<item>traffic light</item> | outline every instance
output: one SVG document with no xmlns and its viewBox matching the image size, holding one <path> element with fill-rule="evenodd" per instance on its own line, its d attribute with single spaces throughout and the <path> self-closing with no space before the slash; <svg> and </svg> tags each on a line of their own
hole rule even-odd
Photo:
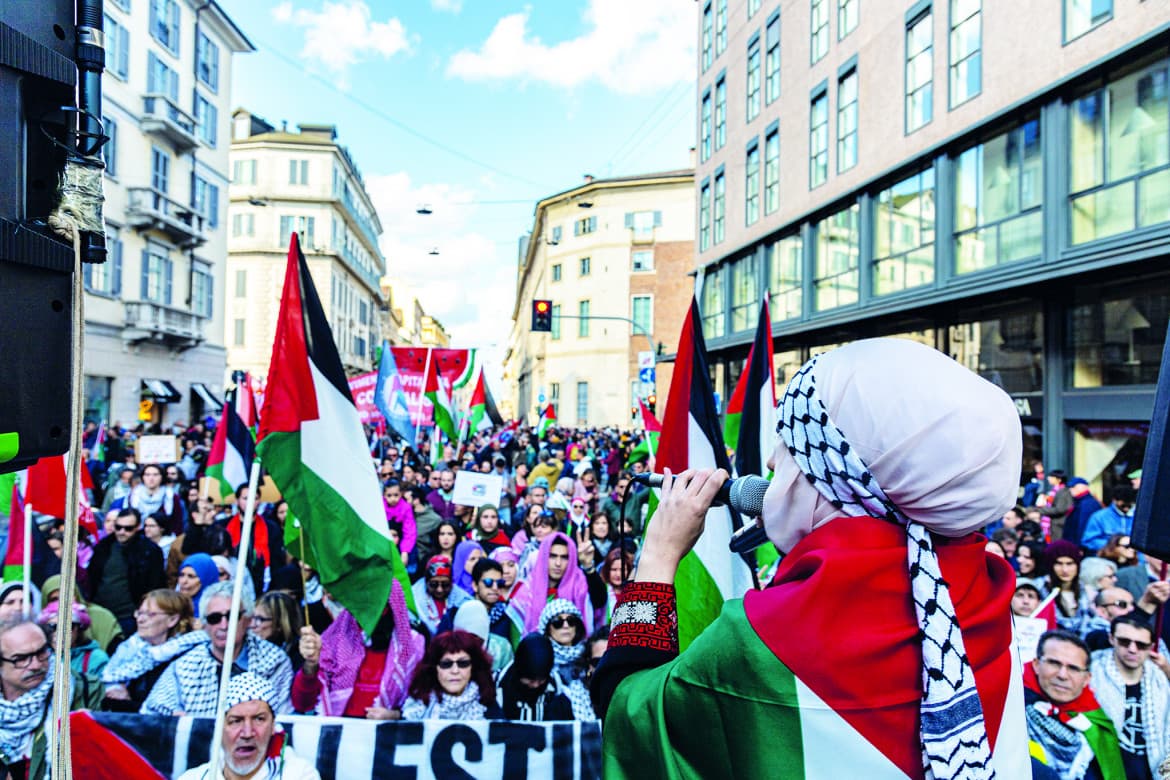
<svg viewBox="0 0 1170 780">
<path fill-rule="evenodd" d="M 656 394 L 650 394 L 647 398 L 647 405 L 651 413 L 652 414 L 656 414 L 656 403 L 657 401 Z"/>
<path fill-rule="evenodd" d="M 638 408 L 634 405 L 631 409 L 631 419 L 632 421 L 637 419 L 638 412 Z"/>
<path fill-rule="evenodd" d="M 552 301 L 545 299 L 537 299 L 532 301 L 532 331 L 537 332 L 551 332 L 552 328 Z"/>
</svg>

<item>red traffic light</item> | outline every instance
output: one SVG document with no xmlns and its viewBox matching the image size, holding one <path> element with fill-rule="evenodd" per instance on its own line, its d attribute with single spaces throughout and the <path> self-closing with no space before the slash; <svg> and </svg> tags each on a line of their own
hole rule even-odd
<svg viewBox="0 0 1170 780">
<path fill-rule="evenodd" d="M 536 311 L 542 313 L 543 313 L 549 310 L 549 305 L 547 301 L 543 300 L 539 300 L 535 302 Z"/>
<path fill-rule="evenodd" d="M 550 300 L 546 299 L 535 299 L 532 303 L 532 331 L 537 332 L 552 332 L 552 304 Z"/>
</svg>

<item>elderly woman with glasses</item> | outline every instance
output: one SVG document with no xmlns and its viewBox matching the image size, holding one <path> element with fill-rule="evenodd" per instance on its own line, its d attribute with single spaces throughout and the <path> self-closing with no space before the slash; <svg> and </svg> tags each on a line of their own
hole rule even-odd
<svg viewBox="0 0 1170 780">
<path fill-rule="evenodd" d="M 402 720 L 448 720 L 467 721 L 503 718 L 503 712 L 495 701 L 496 693 L 491 670 L 492 663 L 485 651 L 481 639 L 470 632 L 456 630 L 436 636 L 415 671 L 409 687 L 409 696 L 402 708 Z"/>
<path fill-rule="evenodd" d="M 102 709 L 116 711 L 137 712 L 158 680 L 173 661 L 194 647 L 209 641 L 205 633 L 193 630 L 193 607 L 190 598 L 182 593 L 165 589 L 157 589 L 146 594 L 135 613 L 137 631 L 118 646 L 103 671 L 102 680 L 106 687 L 106 696 Z"/>
</svg>

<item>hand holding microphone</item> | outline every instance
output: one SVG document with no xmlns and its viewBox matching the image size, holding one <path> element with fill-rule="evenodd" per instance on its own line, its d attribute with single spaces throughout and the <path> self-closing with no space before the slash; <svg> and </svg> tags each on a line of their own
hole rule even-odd
<svg viewBox="0 0 1170 780">
<path fill-rule="evenodd" d="M 745 518 L 756 518 L 762 515 L 764 496 L 770 484 L 769 480 L 755 475 L 746 476 L 728 480 L 721 485 L 711 504 L 730 506 Z M 730 551 L 737 554 L 749 552 L 768 541 L 766 532 L 761 522 L 746 521 L 742 528 L 735 532 L 728 543 Z M 653 487 L 660 487 L 663 483 L 664 475 L 646 473 L 633 476 L 633 481 Z"/>
<path fill-rule="evenodd" d="M 645 543 L 634 581 L 672 583 L 681 559 L 691 550 L 704 530 L 705 514 L 728 479 L 727 471 L 706 469 L 688 470 L 673 476 L 668 469 L 663 475 L 649 475 L 661 484 L 660 503 L 646 531 Z"/>
</svg>

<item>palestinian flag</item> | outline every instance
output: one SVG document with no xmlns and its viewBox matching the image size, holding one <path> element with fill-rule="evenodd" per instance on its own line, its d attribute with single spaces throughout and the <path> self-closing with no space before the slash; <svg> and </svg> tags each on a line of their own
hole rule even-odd
<svg viewBox="0 0 1170 780">
<path fill-rule="evenodd" d="M 104 463 L 106 459 L 105 445 L 106 437 L 106 426 L 103 420 L 98 426 L 90 452 L 91 459 L 95 461 Z"/>
<path fill-rule="evenodd" d="M 468 435 L 473 435 L 482 430 L 490 429 L 493 423 L 487 414 L 486 386 L 481 368 L 478 375 L 476 384 L 470 399 L 468 413 L 463 418 L 460 428 L 461 432 L 460 440 L 466 439 Z"/>
<path fill-rule="evenodd" d="M 254 440 L 258 429 L 259 417 L 251 374 L 245 371 L 243 380 L 236 390 L 235 401 L 236 413 Z"/>
<path fill-rule="evenodd" d="M 660 471 L 667 469 L 676 474 L 690 468 L 731 468 L 721 434 L 697 303 L 693 300 L 681 334 L 664 417 L 656 467 Z M 728 551 L 728 542 L 738 522 L 727 507 L 713 507 L 707 512 L 704 531 L 693 549 L 680 564 L 675 581 L 678 598 L 679 645 L 684 649 L 719 615 L 725 600 L 742 596 L 752 585 L 751 571 L 743 559 Z"/>
<path fill-rule="evenodd" d="M 252 434 L 238 414 L 232 403 L 224 404 L 220 421 L 217 427 L 207 462 L 206 476 L 218 480 L 220 497 L 234 496 L 237 487 L 248 482 L 251 466 L 255 456 L 255 447 Z"/>
<path fill-rule="evenodd" d="M 643 438 L 628 454 L 625 466 L 628 468 L 635 462 L 646 460 L 656 455 L 662 426 L 640 398 L 638 402 L 645 434 Z"/>
<path fill-rule="evenodd" d="M 351 612 L 366 632 L 372 632 L 388 600 L 391 575 L 402 581 L 409 606 L 414 607 L 408 579 L 397 548 L 388 535 L 380 485 L 333 338 L 297 238 L 293 232 L 268 377 L 258 448 L 259 456 L 301 526 L 313 564 L 326 590 Z"/>
<path fill-rule="evenodd" d="M 728 406 L 724 427 L 727 446 L 736 452 L 735 467 L 737 476 L 749 475 L 768 476 L 767 461 L 774 449 L 776 438 L 776 422 L 775 415 L 776 401 L 773 376 L 773 346 L 768 302 L 766 297 L 762 303 L 754 341 L 749 353 L 745 369 L 740 376 Z M 748 433 L 741 438 L 741 431 Z"/>
<path fill-rule="evenodd" d="M 31 505 L 35 513 L 51 516 L 62 520 L 66 520 L 66 500 L 68 453 L 41 458 L 27 469 L 22 499 Z M 80 465 L 81 490 L 77 492 L 79 525 L 96 538 L 98 529 L 90 501 L 93 489 L 92 477 L 84 459 Z"/>
<path fill-rule="evenodd" d="M 452 442 L 458 440 L 458 427 L 457 416 L 451 396 L 449 387 L 445 387 L 439 376 L 435 361 L 431 361 L 427 369 L 424 388 L 425 396 L 431 401 L 433 408 L 433 419 L 436 430 L 442 430 Z"/>
<path fill-rule="evenodd" d="M 537 435 L 539 439 L 543 439 L 549 429 L 555 425 L 557 421 L 557 417 L 554 405 L 550 402 L 542 412 L 538 425 Z"/>
</svg>

